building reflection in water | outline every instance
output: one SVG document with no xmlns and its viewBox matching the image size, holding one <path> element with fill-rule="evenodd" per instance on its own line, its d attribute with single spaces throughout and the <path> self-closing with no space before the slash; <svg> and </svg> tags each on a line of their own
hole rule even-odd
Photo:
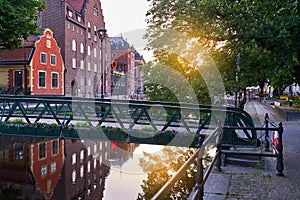
<svg viewBox="0 0 300 200">
<path fill-rule="evenodd" d="M 131 157 L 134 149 L 138 146 L 134 144 L 116 143 L 88 140 L 54 139 L 50 139 L 23 137 L 0 136 L 0 174 L 1 184 L 5 187 L 12 186 L 24 190 L 21 199 L 91 199 L 102 199 L 105 188 L 105 181 L 110 172 L 111 160 L 118 162 L 113 164 L 121 165 Z"/>
</svg>

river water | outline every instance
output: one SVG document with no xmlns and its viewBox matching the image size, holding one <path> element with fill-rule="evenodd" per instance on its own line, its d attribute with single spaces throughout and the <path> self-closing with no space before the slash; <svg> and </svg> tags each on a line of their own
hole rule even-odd
<svg viewBox="0 0 300 200">
<path fill-rule="evenodd" d="M 184 148 L 166 147 L 158 145 L 149 145 L 141 144 L 106 142 L 89 140 L 51 139 L 15 136 L 8 136 L 0 135 L 0 182 L 8 194 L 15 195 L 14 198 L 27 199 L 95 199 L 115 200 L 124 199 L 137 199 L 138 193 L 144 194 L 141 185 L 148 186 L 152 183 L 146 180 L 151 169 L 159 170 L 160 167 L 163 168 L 165 160 L 159 160 L 161 155 L 168 160 L 172 160 L 189 148 Z"/>
</svg>

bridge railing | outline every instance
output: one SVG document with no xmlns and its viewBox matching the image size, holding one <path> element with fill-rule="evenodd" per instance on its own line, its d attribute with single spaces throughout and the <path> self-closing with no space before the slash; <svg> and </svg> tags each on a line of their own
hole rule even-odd
<svg viewBox="0 0 300 200">
<path fill-rule="evenodd" d="M 203 197 L 204 189 L 204 185 L 213 167 L 216 166 L 220 171 L 221 167 L 221 148 L 222 144 L 221 135 L 222 129 L 219 124 L 209 135 L 202 135 L 199 137 L 198 146 L 197 150 L 194 153 L 184 164 L 171 178 L 152 198 L 152 200 L 165 199 L 167 194 L 173 186 L 181 177 L 191 164 L 195 163 L 195 159 L 197 159 L 198 165 L 197 164 L 196 185 L 193 199 L 198 199 Z M 216 154 L 208 168 L 204 173 L 203 159 L 204 151 L 205 147 L 209 144 L 211 144 L 212 140 L 216 140 L 216 148 L 217 146 Z"/>
<path fill-rule="evenodd" d="M 276 163 L 277 176 L 283 176 L 284 165 L 283 164 L 283 143 L 282 139 L 283 131 L 283 126 L 281 121 L 277 124 L 268 118 L 268 113 L 266 113 L 264 126 L 260 127 L 243 127 L 227 126 L 223 126 L 224 131 L 225 130 L 249 130 L 264 131 L 264 141 L 262 141 L 263 149 L 264 152 L 260 153 L 246 152 L 236 152 L 232 151 L 222 150 L 222 154 L 231 155 L 229 154 L 242 155 L 248 156 L 265 157 L 273 157 L 277 158 Z M 270 153 L 270 147 L 274 152 L 275 153 Z M 272 134 L 270 139 L 270 133 Z"/>
<path fill-rule="evenodd" d="M 196 158 L 198 163 L 197 167 L 196 184 L 193 191 L 190 195 L 189 199 L 194 200 L 198 199 L 202 200 L 204 197 L 204 187 L 214 165 L 219 172 L 221 169 L 221 155 L 224 154 L 226 155 L 231 154 L 246 156 L 269 157 L 276 157 L 277 159 L 276 168 L 278 176 L 283 176 L 283 172 L 284 168 L 283 163 L 283 146 L 282 141 L 283 127 L 281 121 L 278 125 L 274 122 L 269 119 L 268 114 L 266 114 L 265 121 L 265 127 L 248 127 L 228 126 L 218 127 L 207 137 L 199 137 L 198 147 L 200 147 L 178 171 L 173 176 L 153 197 L 152 200 L 160 199 L 164 199 L 166 195 L 177 181 L 180 179 L 181 175 L 186 171 L 187 167 L 194 163 Z M 248 130 L 265 131 L 265 140 L 263 141 L 265 153 L 241 152 L 222 150 L 222 136 L 225 130 Z M 217 148 L 215 156 L 209 165 L 204 171 L 202 155 L 203 155 L 203 149 L 208 142 L 211 138 L 216 138 L 216 146 Z M 278 139 L 277 144 L 274 140 L 274 135 L 273 138 L 273 142 L 269 135 L 271 131 L 273 135 L 277 130 L 278 134 Z M 269 152 L 270 144 L 275 153 Z"/>
<path fill-rule="evenodd" d="M 12 96 L 6 95 L 0 97 L 0 121 L 5 122 L 17 118 L 23 118 L 28 124 L 46 121 L 65 127 L 72 124 L 83 122 L 93 129 L 97 128 L 101 129 L 101 126 L 112 126 L 120 128 L 128 134 L 133 130 L 139 130 L 146 127 L 156 133 L 174 129 L 179 132 L 198 134 L 204 129 L 209 129 L 211 125 L 216 125 L 217 121 L 223 120 L 224 125 L 237 126 L 254 126 L 251 116 L 246 112 L 240 109 L 229 107 L 215 106 L 185 103 L 156 102 L 146 101 L 123 100 L 88 98 L 74 97 L 36 96 Z M 256 134 L 255 130 L 249 131 L 245 130 L 245 134 L 246 139 L 240 140 L 235 132 L 229 131 L 223 138 L 223 143 L 256 146 Z"/>
</svg>

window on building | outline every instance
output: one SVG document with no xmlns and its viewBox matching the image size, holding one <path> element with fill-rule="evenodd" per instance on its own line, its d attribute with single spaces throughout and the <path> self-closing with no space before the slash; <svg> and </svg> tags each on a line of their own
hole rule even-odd
<svg viewBox="0 0 300 200">
<path fill-rule="evenodd" d="M 82 60 L 80 60 L 80 69 L 83 70 L 84 70 L 84 61 Z"/>
<path fill-rule="evenodd" d="M 98 16 L 98 9 L 96 5 L 94 7 L 94 12 L 93 12 L 95 16 Z"/>
<path fill-rule="evenodd" d="M 47 166 L 45 165 L 44 164 L 41 168 L 41 174 L 42 176 L 46 176 L 47 174 Z"/>
<path fill-rule="evenodd" d="M 58 154 L 58 146 L 59 148 L 58 144 L 58 140 L 53 140 L 52 143 L 52 155 L 54 155 Z"/>
<path fill-rule="evenodd" d="M 47 64 L 47 54 L 45 53 L 41 53 L 41 63 L 43 64 Z"/>
<path fill-rule="evenodd" d="M 89 45 L 88 47 L 88 55 L 89 57 L 91 53 L 91 49 Z"/>
<path fill-rule="evenodd" d="M 56 171 L 56 162 L 52 162 L 50 167 L 52 168 L 50 169 L 51 173 L 57 172 Z"/>
<path fill-rule="evenodd" d="M 76 182 L 76 170 L 73 170 L 72 175 L 72 184 L 75 184 Z"/>
<path fill-rule="evenodd" d="M 97 160 L 95 158 L 93 161 L 94 170 L 95 169 L 97 164 Z"/>
<path fill-rule="evenodd" d="M 81 22 L 81 16 L 78 15 L 77 18 L 78 22 Z"/>
<path fill-rule="evenodd" d="M 91 64 L 92 63 L 88 62 L 88 71 L 91 71 Z"/>
<path fill-rule="evenodd" d="M 87 148 L 88 156 L 91 155 L 91 147 L 89 145 Z"/>
<path fill-rule="evenodd" d="M 67 24 L 67 28 L 70 29 L 71 27 L 71 25 L 69 21 Z"/>
<path fill-rule="evenodd" d="M 76 155 L 77 157 L 76 153 L 73 153 L 72 156 L 72 164 L 76 164 Z"/>
<path fill-rule="evenodd" d="M 22 148 L 18 149 L 15 149 L 15 160 L 23 160 L 24 158 L 24 156 L 23 153 L 24 155 L 23 148 L 21 149 Z"/>
<path fill-rule="evenodd" d="M 84 53 L 84 47 L 83 43 L 80 43 L 80 53 Z"/>
<path fill-rule="evenodd" d="M 72 58 L 72 68 L 76 68 L 76 58 Z"/>
<path fill-rule="evenodd" d="M 84 167 L 85 166 L 81 165 L 80 172 L 80 177 L 82 178 L 84 174 Z"/>
<path fill-rule="evenodd" d="M 52 88 L 58 88 L 58 73 L 52 73 Z"/>
<path fill-rule="evenodd" d="M 39 146 L 39 159 L 45 158 L 46 156 L 46 143 L 42 142 L 44 143 L 40 143 Z"/>
<path fill-rule="evenodd" d="M 88 23 L 88 39 L 92 38 L 91 37 L 91 25 L 89 21 Z"/>
<path fill-rule="evenodd" d="M 73 13 L 71 10 L 68 10 L 68 13 L 69 17 L 72 17 Z"/>
<path fill-rule="evenodd" d="M 94 52 L 94 58 L 97 58 L 97 48 L 95 48 L 93 52 Z"/>
<path fill-rule="evenodd" d="M 72 50 L 75 51 L 76 51 L 76 42 L 73 38 L 72 43 Z"/>
<path fill-rule="evenodd" d="M 94 67 L 94 72 L 97 72 L 97 64 L 95 62 Z"/>
<path fill-rule="evenodd" d="M 47 48 L 51 48 L 51 41 L 50 40 L 46 40 L 46 46 Z"/>
<path fill-rule="evenodd" d="M 98 152 L 97 151 L 97 146 L 98 145 L 94 144 L 94 153 Z"/>
<path fill-rule="evenodd" d="M 46 86 L 46 72 L 42 71 L 39 71 L 38 73 L 39 77 L 38 75 L 38 82 L 39 80 L 38 86 L 41 88 L 45 88 Z"/>
<path fill-rule="evenodd" d="M 94 41 L 97 41 L 98 36 L 97 32 L 97 28 L 98 27 L 94 26 Z"/>
<path fill-rule="evenodd" d="M 50 64 L 54 66 L 56 65 L 56 55 L 51 54 L 50 57 Z"/>
<path fill-rule="evenodd" d="M 84 158 L 84 150 L 81 150 L 80 153 L 80 161 L 83 162 Z"/>
<path fill-rule="evenodd" d="M 91 170 L 91 161 L 88 161 L 87 168 L 87 172 L 90 172 Z"/>
</svg>

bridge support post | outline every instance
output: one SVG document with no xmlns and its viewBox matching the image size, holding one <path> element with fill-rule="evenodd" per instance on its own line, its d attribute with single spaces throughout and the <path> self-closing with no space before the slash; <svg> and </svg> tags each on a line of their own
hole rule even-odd
<svg viewBox="0 0 300 200">
<path fill-rule="evenodd" d="M 203 200 L 204 194 L 204 183 L 203 185 L 204 177 L 204 169 L 202 159 L 202 153 L 200 149 L 197 160 L 196 184 L 195 191 L 195 195 L 193 199 L 202 200 Z M 201 149 L 204 139 L 199 133 L 198 138 L 197 145 L 196 145 L 199 150 L 200 147 Z"/>
<path fill-rule="evenodd" d="M 203 200 L 204 194 L 203 175 L 204 176 L 203 170 L 203 166 L 202 157 L 198 157 L 197 162 L 198 162 L 196 178 L 196 197 L 195 199 L 199 200 Z M 199 156 L 201 156 L 200 154 Z"/>
<path fill-rule="evenodd" d="M 278 132 L 279 134 L 278 143 L 278 147 L 277 164 L 276 163 L 277 174 L 275 175 L 280 176 L 284 176 L 283 172 L 284 168 L 283 161 L 283 144 L 282 140 L 283 128 L 281 121 L 279 124 L 279 128 Z"/>
<path fill-rule="evenodd" d="M 270 144 L 269 143 L 269 135 L 268 124 L 269 126 L 268 122 L 269 124 L 268 119 L 269 121 L 268 113 L 266 113 L 265 118 L 265 124 L 266 128 L 265 135 L 264 147 L 264 151 L 270 151 L 269 148 Z"/>
</svg>

